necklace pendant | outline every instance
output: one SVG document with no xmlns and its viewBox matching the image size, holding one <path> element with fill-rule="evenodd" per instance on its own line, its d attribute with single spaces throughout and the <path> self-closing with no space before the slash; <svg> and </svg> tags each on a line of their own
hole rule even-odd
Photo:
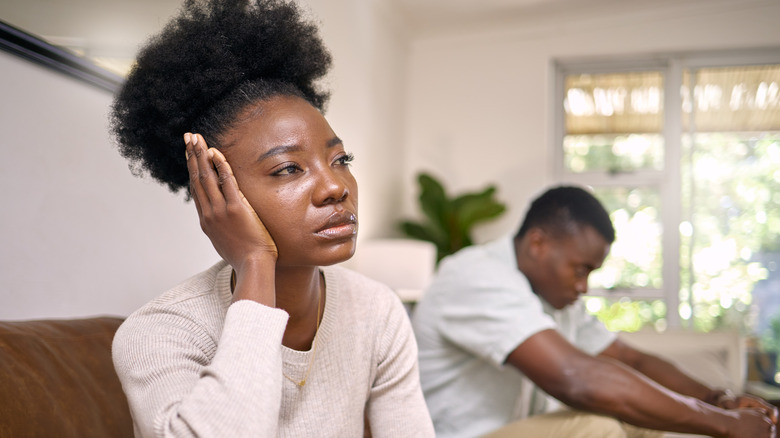
<svg viewBox="0 0 780 438">
<path fill-rule="evenodd" d="M 297 383 L 297 384 L 299 387 L 303 387 L 305 385 L 306 381 L 305 379 Z"/>
</svg>

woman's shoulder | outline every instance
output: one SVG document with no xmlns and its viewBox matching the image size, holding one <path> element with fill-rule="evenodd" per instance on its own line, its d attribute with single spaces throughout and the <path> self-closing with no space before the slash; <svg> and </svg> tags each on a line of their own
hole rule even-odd
<svg viewBox="0 0 780 438">
<path fill-rule="evenodd" d="M 179 309 L 183 311 L 196 312 L 206 306 L 211 306 L 230 303 L 229 279 L 231 271 L 229 266 L 224 261 L 220 261 L 209 268 L 181 282 L 150 301 L 134 313 L 143 313 L 155 309 Z"/>
<path fill-rule="evenodd" d="M 187 279 L 153 299 L 129 315 L 120 328 L 120 334 L 128 334 L 128 332 L 147 333 L 153 332 L 155 326 L 169 328 L 176 326 L 181 326 L 193 330 L 199 328 L 205 331 L 211 331 L 208 327 L 221 327 L 226 312 L 231 300 L 229 286 L 230 268 L 224 261 L 220 261 L 206 270 Z"/>
</svg>

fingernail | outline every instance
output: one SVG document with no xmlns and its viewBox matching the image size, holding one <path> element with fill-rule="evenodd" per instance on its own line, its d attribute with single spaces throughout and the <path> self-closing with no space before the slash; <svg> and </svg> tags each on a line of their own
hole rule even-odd
<svg viewBox="0 0 780 438">
<path fill-rule="evenodd" d="M 185 143 L 190 143 L 191 139 L 191 134 L 189 133 L 185 133 L 184 135 L 184 139 Z"/>
<path fill-rule="evenodd" d="M 198 134 L 194 134 L 193 136 L 192 134 L 192 145 L 194 146 L 198 144 Z"/>
</svg>

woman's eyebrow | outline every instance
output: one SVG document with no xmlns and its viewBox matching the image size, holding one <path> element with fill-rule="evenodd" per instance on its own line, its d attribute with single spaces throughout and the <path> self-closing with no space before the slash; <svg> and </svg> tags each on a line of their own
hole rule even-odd
<svg viewBox="0 0 780 438">
<path fill-rule="evenodd" d="M 273 156 L 290 152 L 297 152 L 301 150 L 301 147 L 297 145 L 281 145 L 273 148 L 263 153 L 258 159 L 258 161 L 262 161 L 272 156 Z"/>
<path fill-rule="evenodd" d="M 298 152 L 302 150 L 301 146 L 295 145 L 281 145 L 272 148 L 261 155 L 258 159 L 258 161 L 262 161 L 268 158 L 273 156 L 291 152 Z M 342 140 L 338 137 L 334 137 L 326 142 L 326 147 L 329 148 L 342 144 Z"/>
</svg>

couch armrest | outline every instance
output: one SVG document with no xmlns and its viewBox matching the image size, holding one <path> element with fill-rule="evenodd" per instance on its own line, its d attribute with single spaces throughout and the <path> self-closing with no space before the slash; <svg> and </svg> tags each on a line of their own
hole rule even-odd
<svg viewBox="0 0 780 438">
<path fill-rule="evenodd" d="M 77 320 L 0 321 L 0 437 L 133 437 L 133 427 L 128 405 L 112 363 L 111 348 L 114 333 L 122 322 L 120 318 L 103 317 Z"/>
</svg>

